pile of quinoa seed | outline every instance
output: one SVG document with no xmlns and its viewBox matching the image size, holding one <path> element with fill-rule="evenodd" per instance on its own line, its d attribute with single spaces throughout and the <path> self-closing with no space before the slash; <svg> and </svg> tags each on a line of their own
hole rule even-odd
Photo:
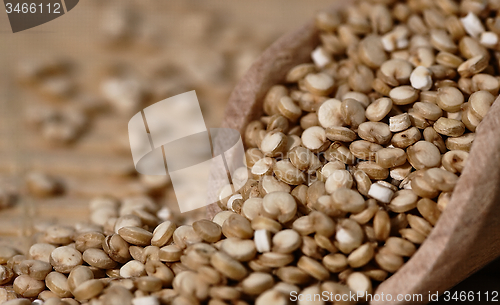
<svg viewBox="0 0 500 305">
<path fill-rule="evenodd" d="M 147 196 L 123 199 L 97 198 L 91 201 L 91 225 L 67 226 L 49 226 L 25 255 L 9 247 L 0 247 L 0 291 L 0 304 L 13 305 L 43 304 L 48 305 L 102 304 L 247 305 L 290 304 L 292 295 L 340 295 L 352 292 L 362 296 L 359 303 L 366 301 L 378 285 L 399 269 L 417 250 L 431 232 L 448 202 L 467 160 L 476 129 L 496 98 L 499 88 L 499 70 L 500 1 L 476 1 L 428 0 L 399 2 L 388 1 L 363 1 L 336 13 L 322 12 L 315 16 L 321 42 L 311 54 L 311 62 L 298 65 L 288 72 L 285 82 L 271 87 L 263 102 L 264 116 L 248 125 L 244 134 L 247 168 L 241 168 L 233 178 L 250 177 L 235 194 L 230 184 L 221 189 L 219 205 L 223 210 L 211 220 L 199 220 L 190 225 L 177 226 L 172 220 L 162 221 L 158 214 L 160 207 Z M 297 304 L 328 304 L 333 302 L 301 300 Z M 351 300 L 333 304 L 355 304 Z"/>
</svg>

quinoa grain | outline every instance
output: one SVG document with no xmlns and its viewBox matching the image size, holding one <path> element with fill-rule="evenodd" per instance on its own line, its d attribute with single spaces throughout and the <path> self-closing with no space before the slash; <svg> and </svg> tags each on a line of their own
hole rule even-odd
<svg viewBox="0 0 500 305">
<path fill-rule="evenodd" d="M 9 247 L 0 247 L 0 285 L 12 283 L 15 292 L 0 289 L 0 301 L 12 302 L 13 297 L 38 298 L 48 304 L 171 304 L 288 304 L 290 291 L 318 294 L 327 291 L 336 294 L 355 292 L 362 294 L 372 293 L 378 284 L 400 268 L 425 240 L 446 208 L 463 170 L 475 138 L 475 131 L 490 109 L 500 88 L 493 62 L 497 57 L 499 27 L 494 16 L 498 7 L 493 5 L 482 7 L 473 1 L 454 2 L 446 0 L 426 3 L 380 1 L 376 3 L 361 2 L 345 9 L 344 13 L 319 13 L 314 21 L 319 32 L 319 43 L 311 53 L 310 61 L 296 65 L 287 72 L 284 84 L 272 84 L 262 101 L 263 115 L 248 123 L 244 131 L 245 163 L 232 176 L 232 183 L 223 187 L 218 194 L 221 211 L 211 219 L 178 226 L 149 197 L 97 198 L 91 201 L 91 225 L 49 226 L 41 230 L 39 243 L 32 246 L 26 256 Z M 62 190 L 56 180 L 43 173 L 28 176 L 28 187 L 34 196 L 53 196 Z M 44 130 L 49 137 L 68 139 L 75 136 L 75 128 L 70 125 L 57 134 L 53 124 Z M 75 114 L 73 120 L 82 122 Z M 20 299 L 19 304 L 31 302 Z"/>
</svg>

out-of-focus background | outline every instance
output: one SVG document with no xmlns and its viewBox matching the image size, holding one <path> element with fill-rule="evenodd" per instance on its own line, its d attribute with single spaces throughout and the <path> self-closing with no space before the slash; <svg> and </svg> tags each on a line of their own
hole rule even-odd
<svg viewBox="0 0 500 305">
<path fill-rule="evenodd" d="M 171 210 L 173 217 L 179 222 L 188 221 L 203 211 L 179 215 L 175 198 L 167 181 L 152 177 L 139 177 L 133 166 L 128 139 L 127 124 L 132 115 L 146 106 L 174 95 L 195 89 L 198 96 L 207 127 L 217 127 L 221 124 L 225 104 L 233 87 L 255 58 L 280 35 L 299 26 L 314 15 L 317 10 L 328 6 L 331 1 L 319 0 L 307 3 L 299 0 L 275 1 L 184 1 L 120 1 L 84 0 L 65 15 L 43 25 L 13 34 L 6 13 L 0 13 L 0 182 L 5 196 L 20 194 L 17 204 L 0 212 L 0 242 L 14 242 L 22 248 L 31 243 L 29 239 L 20 238 L 42 229 L 50 223 L 72 224 L 90 219 L 88 203 L 91 198 L 102 195 L 108 195 L 120 198 L 152 193 Z M 26 191 L 25 181 L 35 184 L 54 182 L 60 186 L 56 197 Z"/>
<path fill-rule="evenodd" d="M 25 251 L 37 232 L 54 223 L 69 224 L 90 220 L 89 200 L 97 196 L 113 196 L 119 198 L 149 194 L 169 209 L 164 211 L 179 223 L 201 216 L 203 211 L 180 214 L 167 177 L 151 177 L 136 175 L 128 142 L 127 124 L 132 115 L 146 106 L 171 96 L 195 89 L 201 105 L 207 127 L 217 127 L 221 124 L 225 104 L 234 85 L 260 53 L 283 33 L 295 29 L 314 16 L 315 12 L 330 5 L 332 0 L 262 0 L 242 1 L 220 0 L 180 0 L 158 1 L 152 0 L 118 1 L 82 0 L 75 8 L 63 16 L 40 26 L 13 35 L 6 13 L 0 12 L 0 244 L 14 245 Z M 488 271 L 477 278 L 488 280 Z M 499 271 L 499 266 L 488 269 Z"/>
</svg>

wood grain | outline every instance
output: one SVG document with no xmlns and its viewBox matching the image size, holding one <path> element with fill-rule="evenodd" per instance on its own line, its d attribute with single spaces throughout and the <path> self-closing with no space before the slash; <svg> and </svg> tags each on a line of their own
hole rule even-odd
<svg viewBox="0 0 500 305">
<path fill-rule="evenodd" d="M 64 196 L 68 200 L 62 213 L 57 205 L 44 205 L 45 199 L 33 202 L 35 213 L 44 217 L 44 221 L 59 213 L 58 221 L 62 223 L 88 222 L 88 212 L 81 214 L 81 208 L 88 209 L 88 198 L 103 194 L 109 194 L 121 197 L 143 192 L 137 178 L 129 177 L 130 169 L 134 173 L 127 131 L 128 118 L 113 112 L 99 114 L 88 124 L 89 130 L 79 141 L 67 148 L 53 147 L 40 137 L 40 132 L 28 128 L 21 110 L 36 105 L 66 106 L 68 101 L 49 101 L 27 88 L 16 86 L 14 75 L 18 64 L 45 58 L 66 58 L 74 64 L 73 76 L 76 80 L 79 93 L 91 96 L 101 96 L 100 86 L 108 67 L 118 64 L 131 69 L 145 79 L 154 78 L 153 87 L 158 79 L 151 74 L 166 66 L 179 68 L 167 82 L 185 79 L 188 87 L 180 86 L 175 90 L 196 89 L 207 126 L 220 127 L 223 107 L 226 103 L 230 89 L 235 85 L 237 76 L 242 68 L 233 69 L 234 60 L 254 55 L 277 34 L 302 23 L 317 10 L 328 5 L 331 1 L 323 0 L 307 3 L 300 0 L 255 0 L 251 2 L 222 0 L 215 0 L 208 2 L 173 0 L 166 2 L 147 0 L 132 0 L 138 7 L 134 13 L 145 18 L 159 36 L 155 38 L 162 47 L 157 50 L 147 50 L 139 44 L 125 49 L 106 48 L 100 39 L 104 14 L 112 4 L 101 1 L 81 1 L 69 18 L 59 18 L 34 29 L 19 34 L 3 33 L 0 51 L 0 175 L 16 176 L 21 166 L 26 170 L 47 171 L 67 183 L 68 189 Z M 12 244 L 25 239 L 19 233 L 29 218 L 23 209 L 17 207 L 0 211 L 0 244 Z M 165 189 L 167 199 L 160 201 L 164 205 L 170 207 L 178 225 L 200 217 L 197 213 L 180 213 L 172 188 Z M 11 149 L 12 137 L 3 133 L 7 129 L 14 135 L 20 151 L 27 152 L 14 157 L 7 152 Z M 197 37 L 191 34 L 200 32 L 195 25 L 209 20 L 209 34 Z M 218 71 L 212 71 L 218 64 L 213 55 L 224 60 L 224 79 L 218 79 Z M 7 14 L 0 14 L 0 27 L 10 31 Z M 62 152 L 52 157 L 48 155 L 56 151 Z M 181 92 L 171 91 L 166 97 Z M 243 68 L 247 64 L 238 62 Z M 19 111 L 8 111 L 17 107 Z M 72 200 L 76 197 L 84 200 Z"/>
<path fill-rule="evenodd" d="M 395 299 L 398 294 L 420 294 L 424 297 L 421 302 L 391 302 L 391 304 L 405 304 L 428 303 L 428 293 L 443 292 L 461 281 L 500 255 L 500 156 L 498 152 L 500 148 L 500 97 L 494 104 L 489 113 L 478 128 L 477 133 L 468 163 L 456 187 L 450 202 L 431 234 L 414 256 L 395 274 L 379 286 L 375 293 L 391 294 Z M 243 134 L 244 128 L 249 121 L 262 114 L 262 100 L 265 93 L 272 85 L 282 82 L 286 72 L 294 65 L 307 61 L 311 51 L 317 44 L 317 34 L 310 22 L 300 29 L 281 38 L 262 54 L 235 88 L 230 98 L 223 126 L 237 129 Z M 208 208 L 208 217 L 212 217 L 221 209 L 215 204 Z M 381 301 L 370 304 L 386 304 Z"/>
<path fill-rule="evenodd" d="M 394 296 L 398 294 L 413 294 L 418 293 L 424 295 L 424 300 L 422 304 L 426 303 L 428 293 L 443 292 L 452 287 L 500 255 L 500 156 L 499 152 L 500 148 L 500 96 L 495 102 L 488 114 L 477 128 L 476 135 L 467 164 L 456 186 L 449 204 L 441 216 L 435 227 L 427 239 L 412 258 L 395 274 L 380 285 L 376 293 L 390 294 Z M 415 304 L 415 302 L 400 302 L 396 304 Z M 373 304 L 384 304 L 384 302 L 373 302 Z"/>
</svg>

